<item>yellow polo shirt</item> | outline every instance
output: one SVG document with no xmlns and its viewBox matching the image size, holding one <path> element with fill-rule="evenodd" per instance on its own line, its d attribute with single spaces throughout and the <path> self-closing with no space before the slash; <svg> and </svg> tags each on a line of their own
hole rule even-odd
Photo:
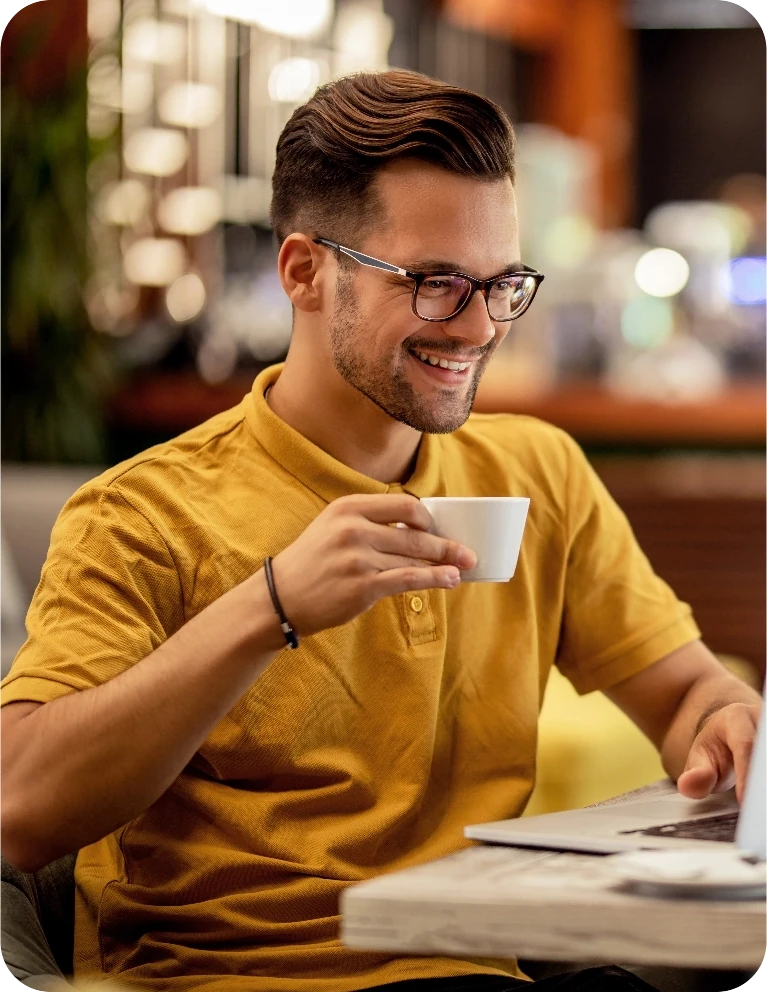
<svg viewBox="0 0 767 992">
<path fill-rule="evenodd" d="M 262 394 L 281 372 L 277 365 L 262 373 L 241 405 L 108 471 L 82 488 L 62 510 L 28 620 L 29 638 L 3 685 L 3 699 L 44 701 L 101 684 L 147 656 L 181 625 L 296 539 L 328 502 L 345 494 L 484 495 L 530 496 L 531 504 L 516 576 L 506 584 L 481 584 L 389 597 L 349 624 L 302 639 L 299 651 L 282 650 L 211 734 L 169 790 L 134 821 L 80 852 L 77 863 L 75 975 L 80 978 L 112 977 L 138 989 L 344 992 L 402 979 L 480 973 L 521 975 L 514 964 L 361 952 L 343 947 L 339 939 L 338 897 L 348 884 L 453 852 L 465 846 L 464 824 L 520 815 L 534 784 L 537 719 L 549 670 L 556 663 L 580 692 L 606 688 L 699 636 L 689 610 L 651 570 L 622 515 L 571 438 L 550 425 L 522 416 L 476 415 L 452 435 L 424 435 L 413 476 L 402 486 L 379 483 L 339 463 L 282 422 L 268 407 Z"/>
</svg>

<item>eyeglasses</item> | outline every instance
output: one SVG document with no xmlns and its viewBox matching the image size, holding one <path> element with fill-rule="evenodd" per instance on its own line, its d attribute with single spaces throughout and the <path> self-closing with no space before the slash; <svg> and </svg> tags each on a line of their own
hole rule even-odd
<svg viewBox="0 0 767 992">
<path fill-rule="evenodd" d="M 545 275 L 525 266 L 483 281 L 459 272 L 420 272 L 410 271 L 356 251 L 325 238 L 315 238 L 313 242 L 343 253 L 360 264 L 400 275 L 414 281 L 411 304 L 413 312 L 422 320 L 434 322 L 450 320 L 458 315 L 467 307 L 475 292 L 480 291 L 484 296 L 490 318 L 494 321 L 505 322 L 517 319 L 529 308 Z"/>
</svg>

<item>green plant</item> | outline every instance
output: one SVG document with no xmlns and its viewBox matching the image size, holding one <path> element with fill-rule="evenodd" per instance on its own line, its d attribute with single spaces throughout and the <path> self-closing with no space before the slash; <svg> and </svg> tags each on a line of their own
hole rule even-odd
<svg viewBox="0 0 767 992">
<path fill-rule="evenodd" d="M 31 100 L 13 81 L 2 87 L 2 308 L 2 452 L 4 460 L 97 463 L 105 458 L 104 401 L 114 376 L 109 339 L 90 328 L 82 293 L 88 274 L 86 173 L 90 155 L 86 126 L 86 90 L 84 69 L 73 80 L 44 99 Z"/>
</svg>

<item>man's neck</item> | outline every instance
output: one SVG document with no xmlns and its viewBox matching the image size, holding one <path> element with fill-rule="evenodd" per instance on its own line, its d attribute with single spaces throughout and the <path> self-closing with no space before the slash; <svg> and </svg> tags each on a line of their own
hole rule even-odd
<svg viewBox="0 0 767 992">
<path fill-rule="evenodd" d="M 267 402 L 274 413 L 290 426 L 331 456 L 361 474 L 388 484 L 405 482 L 412 473 L 421 436 L 418 431 L 393 419 L 340 377 L 330 383 L 317 376 L 302 374 L 301 363 L 290 360 L 290 355 L 278 380 L 268 391 Z"/>
</svg>

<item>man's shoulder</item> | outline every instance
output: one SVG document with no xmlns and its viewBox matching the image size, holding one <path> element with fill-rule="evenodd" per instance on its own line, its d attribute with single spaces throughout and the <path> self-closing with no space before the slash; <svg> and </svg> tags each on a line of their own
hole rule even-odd
<svg viewBox="0 0 767 992">
<path fill-rule="evenodd" d="M 155 445 L 107 469 L 80 487 L 70 503 L 95 506 L 111 501 L 128 503 L 141 510 L 148 505 L 170 504 L 187 499 L 197 489 L 218 486 L 222 475 L 230 471 L 235 449 L 242 450 L 247 430 L 244 421 L 244 413 L 240 404 L 167 441 Z M 251 450 L 257 447 L 254 443 L 245 445 Z"/>
</svg>

